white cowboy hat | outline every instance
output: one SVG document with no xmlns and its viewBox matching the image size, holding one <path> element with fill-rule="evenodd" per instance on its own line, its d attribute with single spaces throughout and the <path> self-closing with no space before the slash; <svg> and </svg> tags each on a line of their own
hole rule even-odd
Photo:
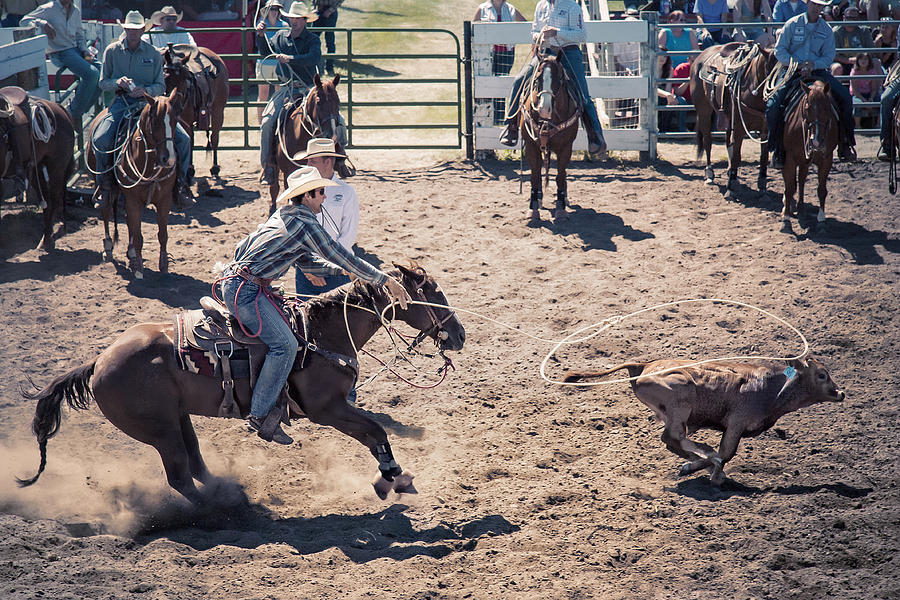
<svg viewBox="0 0 900 600">
<path fill-rule="evenodd" d="M 149 20 L 152 25 L 160 26 L 163 18 L 169 17 L 173 17 L 176 19 L 176 23 L 181 21 L 183 17 L 183 13 L 179 13 L 171 6 L 164 6 L 161 10 L 154 12 L 151 16 Z"/>
<path fill-rule="evenodd" d="M 317 13 L 313 10 L 304 2 L 298 0 L 291 3 L 288 11 L 281 10 L 282 17 L 291 18 L 305 18 L 309 21 L 316 20 L 318 17 Z"/>
<path fill-rule="evenodd" d="M 147 24 L 138 10 L 132 10 L 127 13 L 123 22 L 117 20 L 117 24 L 124 29 L 145 29 Z"/>
<path fill-rule="evenodd" d="M 325 157 L 346 158 L 346 155 L 336 152 L 335 142 L 331 139 L 325 138 L 314 138 L 308 141 L 306 151 L 297 153 L 293 158 L 294 161 L 301 161 L 313 157 Z"/>
<path fill-rule="evenodd" d="M 263 7 L 262 11 L 264 14 L 269 12 L 273 8 L 277 7 L 282 10 L 285 6 L 281 0 L 268 0 Z"/>
<path fill-rule="evenodd" d="M 287 200 L 314 189 L 332 186 L 337 186 L 338 184 L 328 179 L 322 178 L 319 172 L 315 167 L 309 166 L 304 166 L 290 174 L 287 179 L 287 188 L 277 197 L 276 202 L 277 203 Z"/>
</svg>

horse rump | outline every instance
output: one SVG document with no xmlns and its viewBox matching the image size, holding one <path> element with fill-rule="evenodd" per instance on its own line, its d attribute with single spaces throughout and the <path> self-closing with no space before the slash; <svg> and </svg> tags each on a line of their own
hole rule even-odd
<svg viewBox="0 0 900 600">
<path fill-rule="evenodd" d="M 61 420 L 61 409 L 64 399 L 71 408 L 82 410 L 87 409 L 93 396 L 90 386 L 90 380 L 93 374 L 96 360 L 82 365 L 57 378 L 43 390 L 29 391 L 20 388 L 20 394 L 27 400 L 38 400 L 32 424 L 32 430 L 38 441 L 41 459 L 39 469 L 35 476 L 29 479 L 15 478 L 19 487 L 30 486 L 37 481 L 46 466 L 46 454 L 47 440 L 59 431 Z"/>
</svg>

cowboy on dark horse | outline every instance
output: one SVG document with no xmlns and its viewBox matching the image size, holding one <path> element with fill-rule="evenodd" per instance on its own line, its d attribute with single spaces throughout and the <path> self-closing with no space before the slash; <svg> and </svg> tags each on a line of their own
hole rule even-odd
<svg viewBox="0 0 900 600">
<path fill-rule="evenodd" d="M 836 51 L 833 31 L 821 15 L 825 6 L 829 5 L 831 0 L 809 0 L 806 12 L 790 19 L 785 23 L 775 47 L 775 55 L 778 61 L 787 67 L 793 61 L 799 65 L 798 72 L 781 86 L 767 102 L 766 115 L 769 148 L 773 153 L 773 168 L 782 168 L 784 163 L 783 130 L 785 105 L 792 90 L 796 89 L 795 82 L 802 78 L 815 77 L 828 83 L 833 97 L 839 106 L 840 128 L 839 159 L 846 161 L 856 160 L 852 101 L 848 90 L 830 73 L 829 68 L 834 60 Z"/>
</svg>

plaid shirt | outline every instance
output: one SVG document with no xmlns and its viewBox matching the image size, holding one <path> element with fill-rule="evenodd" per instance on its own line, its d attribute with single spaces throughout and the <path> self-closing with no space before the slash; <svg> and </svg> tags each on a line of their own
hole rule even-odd
<svg viewBox="0 0 900 600">
<path fill-rule="evenodd" d="M 356 256 L 330 237 L 319 223 L 315 214 L 307 206 L 291 204 L 279 209 L 264 223 L 240 242 L 235 251 L 233 260 L 226 269 L 226 273 L 234 271 L 234 267 L 244 267 L 257 277 L 275 280 L 283 276 L 296 261 L 304 272 L 319 275 L 333 275 L 336 269 L 343 269 L 372 284 L 383 285 L 387 280 L 387 275 Z"/>
<path fill-rule="evenodd" d="M 586 39 L 581 7 L 573 0 L 540 0 L 536 6 L 532 28 L 533 41 L 537 41 L 538 36 L 545 25 L 560 29 L 556 36 L 545 41 L 545 46 L 552 47 L 561 47 L 583 43 Z"/>
</svg>

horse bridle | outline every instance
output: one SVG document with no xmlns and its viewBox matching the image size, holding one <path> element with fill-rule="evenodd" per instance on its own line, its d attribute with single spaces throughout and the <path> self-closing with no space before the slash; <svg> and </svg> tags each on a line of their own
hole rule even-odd
<svg viewBox="0 0 900 600">
<path fill-rule="evenodd" d="M 820 152 L 822 151 L 811 150 L 810 146 L 811 140 L 817 139 L 823 129 L 826 136 L 831 123 L 818 118 L 814 120 L 808 119 L 809 101 L 809 92 L 807 92 L 802 101 L 803 116 L 802 129 L 804 137 L 804 157 L 807 161 L 814 152 Z M 829 98 L 826 98 L 833 113 L 834 109 Z M 809 125 L 813 126 L 811 131 Z"/>
<path fill-rule="evenodd" d="M 443 325 L 455 316 L 455 312 L 447 306 L 448 315 L 441 319 L 438 318 L 436 313 L 425 295 L 423 289 L 427 281 L 427 276 L 423 274 L 421 281 L 416 281 L 415 293 L 425 310 L 431 321 L 431 326 L 421 331 L 416 337 L 415 344 L 419 343 L 434 332 L 435 337 L 440 340 L 446 340 L 450 335 L 443 329 Z"/>
<path fill-rule="evenodd" d="M 309 100 L 315 90 L 314 86 L 304 98 L 301 109 L 303 115 L 302 122 L 303 127 L 311 136 L 315 138 L 319 132 L 323 132 L 324 130 L 320 119 L 313 120 L 308 109 Z M 337 113 L 333 113 L 328 116 L 331 123 L 332 134 L 333 136 L 336 129 L 337 117 Z"/>
</svg>

